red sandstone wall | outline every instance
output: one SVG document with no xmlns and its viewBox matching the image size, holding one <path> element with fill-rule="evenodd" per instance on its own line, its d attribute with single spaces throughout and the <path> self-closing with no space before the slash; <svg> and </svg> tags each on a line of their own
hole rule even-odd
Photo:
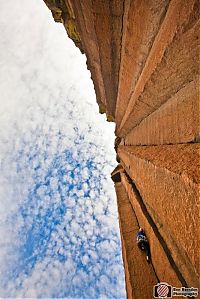
<svg viewBox="0 0 200 299">
<path fill-rule="evenodd" d="M 169 5 L 164 18 L 150 50 L 146 62 L 130 96 L 127 109 L 117 132 L 121 136 L 125 135 L 140 122 L 163 104 L 174 95 L 182 88 L 195 78 L 199 72 L 199 67 L 198 63 L 199 55 L 199 39 L 197 38 L 200 24 L 199 17 L 199 6 L 197 0 L 195 6 L 195 0 L 185 1 L 172 0 Z"/>
<path fill-rule="evenodd" d="M 148 211 L 144 215 L 144 210 L 141 203 L 141 199 L 134 185 L 130 184 L 130 182 L 127 178 L 126 174 L 124 172 L 122 175 L 122 183 L 128 195 L 129 200 L 132 207 L 136 214 L 137 219 L 140 227 L 143 227 L 148 237 L 150 245 L 151 250 L 151 254 L 152 264 L 155 265 L 156 271 L 157 276 L 159 277 L 160 281 L 166 281 L 172 285 L 181 286 L 181 283 L 175 269 L 172 268 L 170 263 L 166 255 L 168 252 L 166 253 L 163 247 L 164 245 L 160 239 L 159 231 L 153 229 L 151 220 L 149 218 Z M 136 246 L 136 244 L 133 245 Z M 152 294 L 152 288 L 151 291 Z"/>
<path fill-rule="evenodd" d="M 109 1 L 105 0 L 97 1 L 86 0 L 82 1 L 79 0 L 71 2 L 76 19 L 78 31 L 79 31 L 81 38 L 83 49 L 87 56 L 88 60 L 88 66 L 90 70 L 96 92 L 98 97 L 97 100 L 99 104 L 104 104 L 104 108 L 101 109 L 108 114 L 108 120 L 114 120 L 117 94 L 119 70 L 121 50 L 122 24 L 123 10 L 124 1 L 115 0 Z M 103 99 L 101 96 L 103 94 Z"/>
<path fill-rule="evenodd" d="M 170 144 L 183 143 L 190 142 L 194 142 L 198 137 L 200 130 L 200 123 L 197 112 L 199 108 L 199 76 L 195 80 L 190 82 L 180 90 L 165 103 L 159 108 L 145 118 L 135 127 L 126 135 L 124 139 L 125 145 L 147 145 Z"/>
<path fill-rule="evenodd" d="M 133 209 L 130 203 L 128 195 L 122 183 L 118 181 L 115 186 L 117 196 L 119 216 L 120 228 L 122 239 L 123 257 L 125 269 L 125 273 L 127 294 L 127 298 L 151 298 L 153 293 L 153 287 L 158 281 L 153 269 L 147 262 L 144 254 L 137 247 L 135 240 L 137 232 L 139 228 L 138 222 Z"/>
<path fill-rule="evenodd" d="M 165 240 L 172 257 L 183 276 L 186 282 L 190 285 L 198 285 L 199 283 L 199 189 L 199 177 L 193 171 L 193 167 L 185 164 L 184 158 L 187 161 L 187 154 L 190 158 L 190 162 L 195 163 L 199 163 L 199 145 L 196 145 L 196 151 L 192 152 L 192 145 L 182 145 L 178 147 L 181 156 L 183 155 L 183 160 L 178 163 L 176 146 L 169 146 L 166 150 L 166 146 L 158 147 L 131 147 L 128 149 L 120 149 L 119 153 L 122 163 L 130 177 L 134 180 L 135 184 L 141 195 L 144 203 L 149 213 L 153 219 L 160 232 Z"/>
</svg>

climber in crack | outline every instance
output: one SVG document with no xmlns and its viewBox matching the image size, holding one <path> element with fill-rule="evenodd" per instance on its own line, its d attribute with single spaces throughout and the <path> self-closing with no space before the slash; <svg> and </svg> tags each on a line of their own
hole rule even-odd
<svg viewBox="0 0 200 299">
<path fill-rule="evenodd" d="M 145 252 L 146 254 L 146 258 L 148 263 L 150 263 L 151 258 L 150 255 L 150 247 L 149 242 L 145 233 L 143 229 L 141 228 L 140 228 L 137 234 L 137 244 L 140 249 L 141 250 Z"/>
</svg>

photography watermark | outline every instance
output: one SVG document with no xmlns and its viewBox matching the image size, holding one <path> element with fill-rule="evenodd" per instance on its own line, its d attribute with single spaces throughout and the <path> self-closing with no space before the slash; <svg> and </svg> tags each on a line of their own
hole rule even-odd
<svg viewBox="0 0 200 299">
<path fill-rule="evenodd" d="M 165 282 L 161 282 L 154 286 L 153 291 L 154 298 L 163 298 L 161 299 L 167 298 L 171 298 L 176 296 L 191 297 L 197 297 L 198 295 L 198 288 L 191 287 L 191 288 L 182 287 L 180 288 L 174 287 L 170 285 Z"/>
</svg>

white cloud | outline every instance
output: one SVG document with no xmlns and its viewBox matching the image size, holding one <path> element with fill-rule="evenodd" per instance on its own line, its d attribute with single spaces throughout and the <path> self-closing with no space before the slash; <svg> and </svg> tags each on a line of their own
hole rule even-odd
<svg viewBox="0 0 200 299">
<path fill-rule="evenodd" d="M 54 23 L 49 12 L 41 0 L 30 2 L 19 0 L 16 5 L 10 0 L 2 4 L 0 21 L 1 33 L 0 37 L 1 47 L 0 58 L 1 62 L 0 103 L 0 197 L 0 293 L 0 297 L 67 298 L 124 298 L 125 294 L 115 195 L 114 188 L 110 178 L 110 173 L 115 165 L 115 154 L 113 149 L 114 137 L 114 125 L 106 122 L 104 116 L 99 115 L 90 74 L 86 69 L 85 58 L 67 37 L 62 26 Z"/>
</svg>

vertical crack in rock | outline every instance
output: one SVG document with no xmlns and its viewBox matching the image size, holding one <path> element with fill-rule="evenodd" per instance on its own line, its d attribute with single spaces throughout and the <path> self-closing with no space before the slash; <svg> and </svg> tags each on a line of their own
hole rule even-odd
<svg viewBox="0 0 200 299">
<path fill-rule="evenodd" d="M 125 173 L 127 178 L 132 187 L 133 188 L 136 195 L 136 198 L 145 216 L 153 230 L 156 236 L 163 248 L 170 263 L 172 267 L 176 273 L 179 279 L 183 286 L 188 287 L 187 283 L 182 274 L 179 270 L 175 262 L 172 257 L 171 253 L 164 239 L 160 233 L 154 221 L 148 211 L 136 186 L 126 172 Z"/>
</svg>

